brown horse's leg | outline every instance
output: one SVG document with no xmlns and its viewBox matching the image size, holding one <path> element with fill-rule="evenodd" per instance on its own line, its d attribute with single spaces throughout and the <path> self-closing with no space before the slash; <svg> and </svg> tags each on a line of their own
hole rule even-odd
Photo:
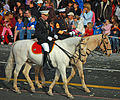
<svg viewBox="0 0 120 100">
<path fill-rule="evenodd" d="M 15 90 L 15 92 L 20 93 L 21 93 L 21 92 L 17 86 L 17 78 L 21 68 L 23 65 L 24 64 L 16 64 L 16 66 L 14 72 L 14 78 L 13 87 Z"/>
<path fill-rule="evenodd" d="M 35 82 L 38 87 L 38 88 L 42 88 L 42 86 L 39 81 L 38 73 L 40 72 L 40 66 L 37 65 L 33 68 L 35 68 Z"/>
<path fill-rule="evenodd" d="M 48 94 L 52 96 L 53 96 L 52 90 L 55 84 L 55 82 L 57 82 L 59 80 L 60 74 L 57 68 L 56 70 L 55 77 L 52 83 L 49 87 L 49 89 Z"/>
<path fill-rule="evenodd" d="M 83 65 L 81 61 L 79 61 L 77 65 L 77 68 L 79 73 L 80 79 L 81 77 L 82 86 L 85 90 L 85 91 L 89 93 L 90 91 L 87 87 L 85 83 L 83 70 Z"/>
<path fill-rule="evenodd" d="M 31 65 L 28 63 L 26 63 L 24 68 L 23 73 L 29 84 L 31 88 L 31 91 L 34 92 L 35 92 L 35 88 L 33 83 L 29 76 L 29 72 L 31 68 Z"/>
<path fill-rule="evenodd" d="M 69 83 L 71 79 L 75 76 L 76 72 L 76 68 L 77 69 L 74 65 L 74 67 L 72 67 L 71 75 L 69 76 L 67 82 Z"/>
<path fill-rule="evenodd" d="M 42 82 L 41 82 L 43 86 L 45 83 L 45 77 L 43 71 L 43 67 L 40 67 L 40 75 Z"/>
</svg>

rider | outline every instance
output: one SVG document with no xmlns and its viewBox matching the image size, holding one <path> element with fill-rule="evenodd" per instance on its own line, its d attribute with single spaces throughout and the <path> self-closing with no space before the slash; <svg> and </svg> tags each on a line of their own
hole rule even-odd
<svg viewBox="0 0 120 100">
<path fill-rule="evenodd" d="M 44 51 L 43 66 L 44 66 L 47 60 L 46 59 L 49 54 L 49 46 L 48 42 L 51 41 L 52 41 L 52 37 L 48 36 L 52 33 L 50 33 L 51 31 L 50 32 L 50 27 L 46 20 L 48 19 L 48 14 L 49 10 L 42 10 L 44 11 L 39 11 L 41 12 L 41 16 L 38 20 L 36 25 L 35 34 L 36 39 L 37 37 L 38 43 L 39 44 L 43 47 Z"/>
</svg>

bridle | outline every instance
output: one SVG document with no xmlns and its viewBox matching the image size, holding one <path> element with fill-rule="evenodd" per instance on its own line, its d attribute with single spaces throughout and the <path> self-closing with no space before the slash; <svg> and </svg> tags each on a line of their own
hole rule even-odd
<svg viewBox="0 0 120 100">
<path fill-rule="evenodd" d="M 103 34 L 102 33 L 102 38 L 101 42 L 99 46 L 99 48 L 102 44 L 102 42 L 105 50 L 102 52 L 105 53 L 107 56 L 107 51 L 111 50 L 113 49 L 108 49 L 105 44 L 108 44 L 108 42 L 103 41 L 107 38 L 103 36 L 105 35 Z"/>
<path fill-rule="evenodd" d="M 105 44 L 108 44 L 108 42 L 103 41 L 108 38 L 104 37 L 104 34 L 102 34 L 102 39 L 99 46 L 97 47 L 100 47 L 103 43 L 103 46 L 105 50 L 102 52 L 107 55 L 107 51 L 109 50 L 113 50 L 112 49 L 108 49 Z M 89 54 L 93 51 L 88 48 L 87 49 L 89 52 L 90 53 L 86 52 L 86 53 L 89 57 Z M 95 51 L 94 53 L 96 54 Z M 99 55 L 98 53 L 97 55 Z M 101 56 L 101 55 L 100 54 L 100 56 Z"/>
</svg>

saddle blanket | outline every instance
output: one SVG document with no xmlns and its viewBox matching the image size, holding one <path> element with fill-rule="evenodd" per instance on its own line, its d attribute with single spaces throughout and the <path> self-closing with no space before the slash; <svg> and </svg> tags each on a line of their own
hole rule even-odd
<svg viewBox="0 0 120 100">
<path fill-rule="evenodd" d="M 32 49 L 31 47 L 33 53 L 36 54 L 43 54 L 44 52 L 44 51 L 41 45 L 37 44 L 37 42 L 36 42 L 32 45 Z M 51 41 L 53 42 L 49 42 L 49 44 L 50 52 L 48 53 L 52 52 L 53 49 L 55 44 L 55 41 Z"/>
</svg>

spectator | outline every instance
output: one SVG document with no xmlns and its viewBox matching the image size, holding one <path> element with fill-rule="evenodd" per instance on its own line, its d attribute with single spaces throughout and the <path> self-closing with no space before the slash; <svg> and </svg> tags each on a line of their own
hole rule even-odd
<svg viewBox="0 0 120 100">
<path fill-rule="evenodd" d="M 79 6 L 79 8 L 83 10 L 83 0 L 75 0 L 75 2 L 78 2 Z"/>
<path fill-rule="evenodd" d="M 8 14 L 6 13 L 10 11 L 10 8 L 8 4 L 7 4 L 3 6 L 3 15 Z"/>
<path fill-rule="evenodd" d="M 39 18 L 39 14 L 38 10 L 33 1 L 31 1 L 29 5 L 29 7 L 31 11 L 31 15 L 37 17 L 35 18 Z"/>
<path fill-rule="evenodd" d="M 29 10 L 28 9 L 25 13 L 24 22 L 24 26 L 20 31 L 20 40 L 23 40 L 24 39 L 24 35 L 27 31 L 27 26 L 29 22 L 32 18 L 31 11 Z"/>
<path fill-rule="evenodd" d="M 98 14 L 97 12 L 97 18 L 100 22 L 100 20 L 103 21 L 106 19 L 110 20 L 111 15 L 110 17 L 111 14 L 112 16 L 112 6 L 110 4 L 109 0 L 102 0 L 98 5 L 97 10 Z"/>
<path fill-rule="evenodd" d="M 25 9 L 25 5 L 20 1 L 22 0 L 17 0 L 16 5 L 15 7 L 14 5 L 14 13 L 18 15 L 19 11 L 20 8 Z"/>
<path fill-rule="evenodd" d="M 93 12 L 91 10 L 91 5 L 89 3 L 85 3 L 84 6 L 83 13 L 82 11 L 81 17 L 85 18 L 84 19 L 84 27 L 86 27 L 88 22 L 92 22 Z"/>
<path fill-rule="evenodd" d="M 116 6 L 116 0 L 110 0 L 110 4 L 112 7 L 112 12 L 111 17 L 114 15 Z"/>
<path fill-rule="evenodd" d="M 111 44 L 113 48 L 112 47 L 113 53 L 117 53 L 115 52 L 119 51 L 119 39 L 117 38 L 112 37 L 111 40 Z M 118 25 L 119 27 L 118 23 L 117 24 L 116 22 L 111 30 L 111 36 L 119 37 L 120 36 L 120 32 L 119 34 L 120 30 L 119 28 Z"/>
<path fill-rule="evenodd" d="M 72 30 L 72 34 L 70 31 L 70 35 L 73 35 L 74 37 L 74 35 L 79 37 L 85 33 L 84 24 L 83 26 L 84 19 L 83 18 L 78 16 L 79 15 L 75 15 L 73 25 L 76 27 Z"/>
<path fill-rule="evenodd" d="M 74 2 L 73 6 L 73 10 L 71 11 L 75 14 L 73 15 L 77 15 L 80 16 L 81 15 L 81 11 L 82 11 L 79 7 L 79 6 L 78 2 Z"/>
<path fill-rule="evenodd" d="M 88 22 L 87 24 L 87 28 L 86 26 L 84 36 L 89 36 L 93 35 L 93 26 L 92 22 Z"/>
<path fill-rule="evenodd" d="M 95 35 L 102 34 L 102 29 L 101 28 L 103 24 L 101 22 L 97 22 L 95 23 L 93 28 L 94 32 L 93 34 Z"/>
<path fill-rule="evenodd" d="M 73 12 L 69 12 L 68 15 L 68 31 L 70 32 L 75 28 L 76 28 L 74 24 L 74 19 L 73 21 L 74 17 L 74 13 Z"/>
<path fill-rule="evenodd" d="M 104 25 L 102 26 L 103 34 L 110 35 L 110 32 L 112 24 L 110 24 L 109 20 L 104 20 L 104 24 L 103 22 Z"/>
<path fill-rule="evenodd" d="M 37 21 L 36 22 L 35 17 L 32 17 L 27 26 L 27 39 L 31 39 L 32 34 L 36 33 L 35 32 L 35 29 Z"/>
<path fill-rule="evenodd" d="M 12 32 L 14 32 L 14 30 L 16 22 L 15 17 L 14 17 L 12 12 L 9 12 L 10 25 L 11 27 Z"/>
<path fill-rule="evenodd" d="M 14 43 L 16 40 L 17 36 L 20 31 L 24 26 L 24 24 L 22 20 L 24 19 L 20 16 L 18 18 L 18 22 L 16 22 L 14 35 Z"/>
<path fill-rule="evenodd" d="M 113 25 L 117 23 L 118 23 L 118 17 L 115 15 L 113 15 L 111 19 L 111 21 Z"/>
<path fill-rule="evenodd" d="M 53 8 L 50 4 L 50 2 L 46 1 L 45 3 L 45 7 L 42 9 L 47 10 L 49 10 L 48 23 L 51 21 L 54 21 L 56 17 L 56 16 L 55 12 Z"/>
<path fill-rule="evenodd" d="M 68 6 L 66 8 L 66 14 L 67 14 L 72 11 L 73 7 L 73 2 L 71 0 L 69 3 L 68 1 Z"/>
<path fill-rule="evenodd" d="M 12 37 L 10 38 L 13 38 L 13 34 L 11 30 L 10 21 L 9 17 L 10 16 L 6 15 L 5 15 L 4 19 L 5 17 L 3 24 L 3 30 L 1 36 L 2 34 L 2 39 L 4 39 L 6 31 L 8 31 L 10 36 Z M 13 42 L 9 42 L 10 46 L 12 43 Z M 4 44 L 3 40 L 1 43 L 2 44 Z"/>
<path fill-rule="evenodd" d="M 42 7 L 43 3 L 43 1 L 42 0 L 38 0 L 37 3 L 37 12 L 40 12 L 38 13 L 38 17 L 39 19 L 41 15 L 40 11 L 44 10 L 43 9 L 43 5 Z"/>
<path fill-rule="evenodd" d="M 0 7 L 0 15 L 3 17 L 4 16 L 3 11 L 2 7 L 1 9 Z"/>
<path fill-rule="evenodd" d="M 119 23 L 120 21 L 120 0 L 118 0 L 117 3 L 116 7 L 115 14 L 118 18 Z"/>
</svg>

